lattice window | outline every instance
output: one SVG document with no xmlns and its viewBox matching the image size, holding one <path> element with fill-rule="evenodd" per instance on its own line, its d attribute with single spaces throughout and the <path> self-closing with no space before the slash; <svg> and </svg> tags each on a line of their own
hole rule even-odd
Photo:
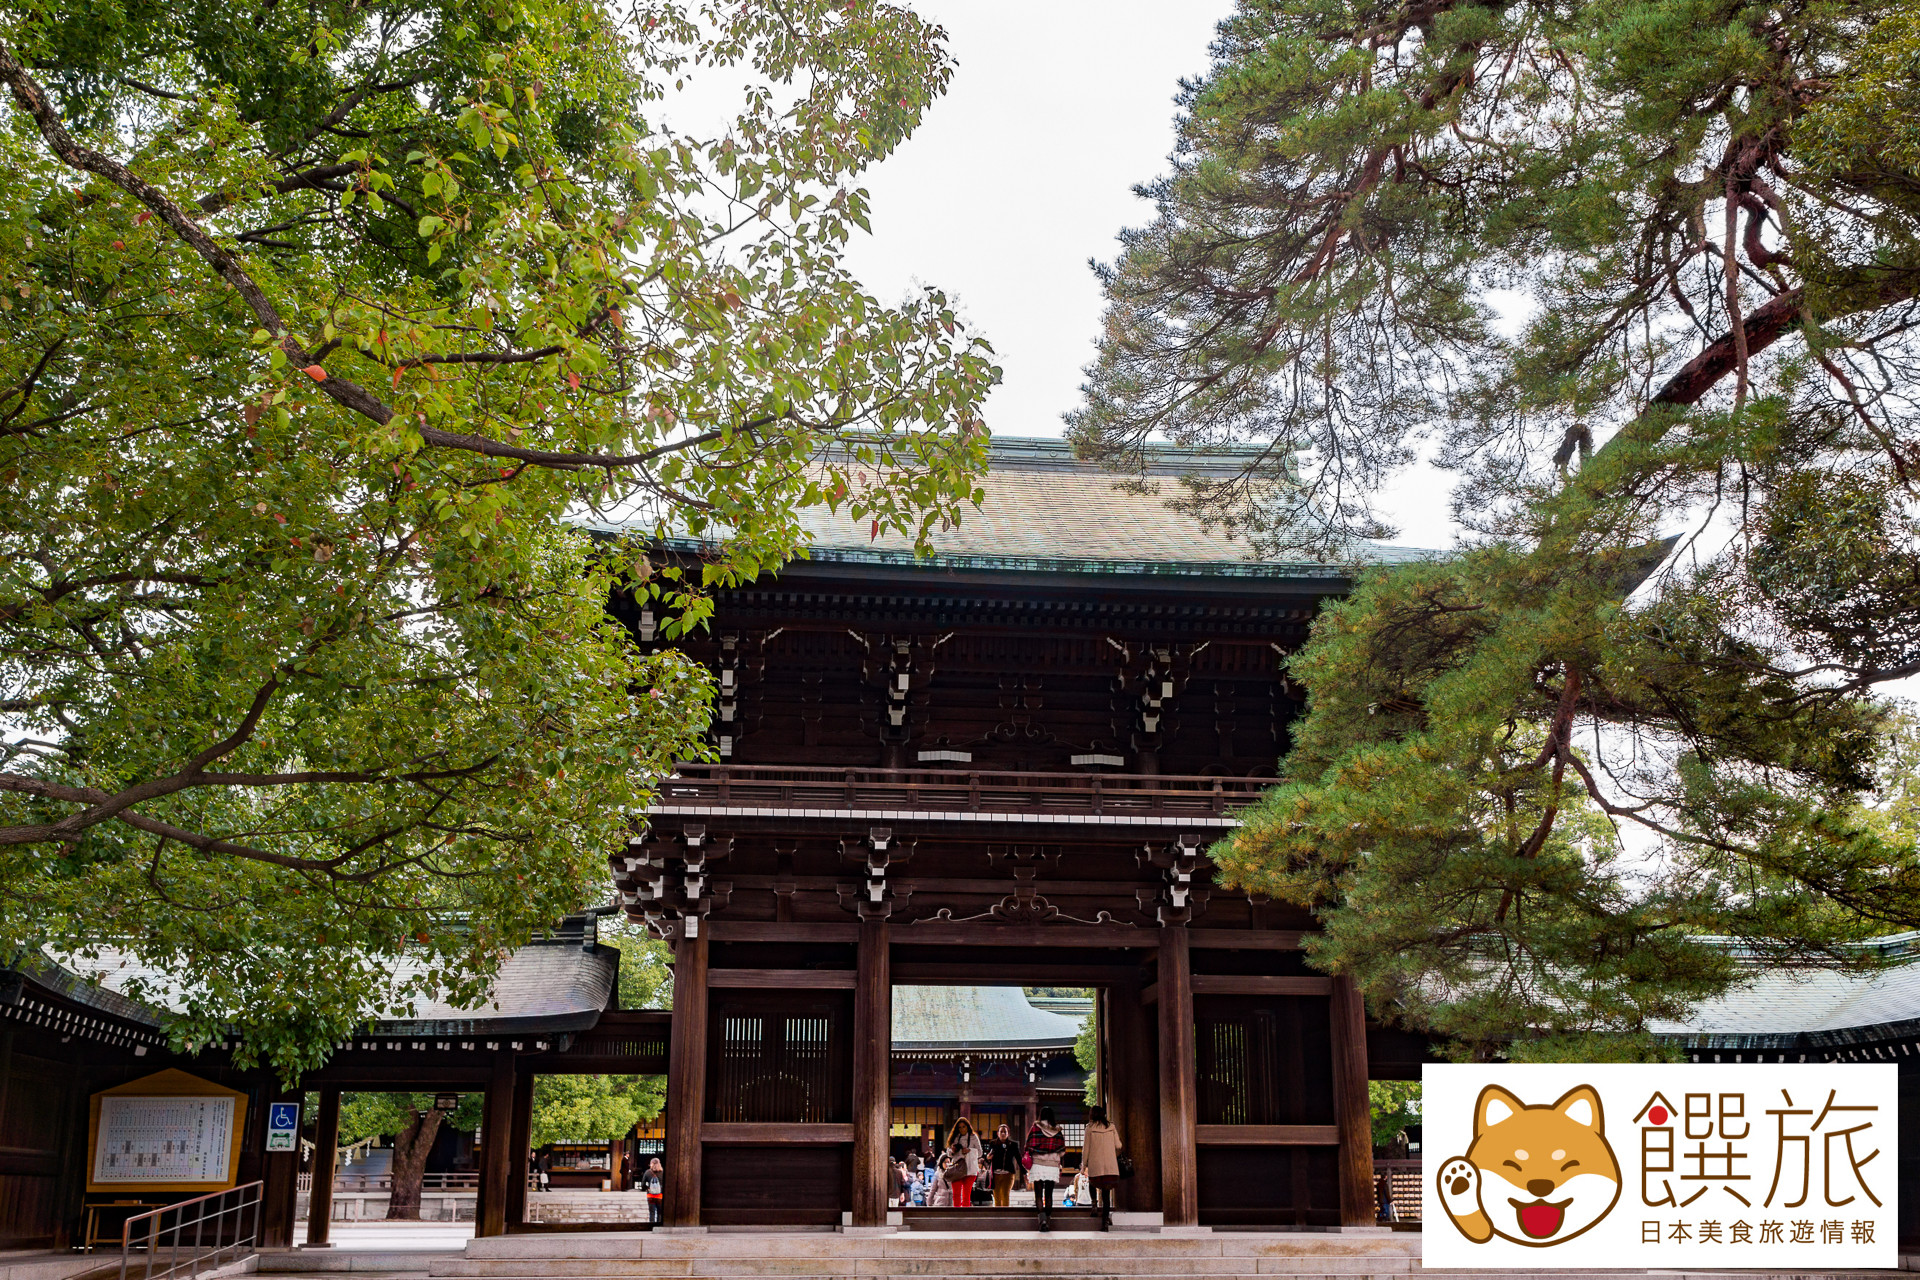
<svg viewBox="0 0 1920 1280">
<path fill-rule="evenodd" d="M 1197 1122 L 1230 1125 L 1322 1124 L 1333 1123 L 1331 1049 L 1328 1000 L 1319 997 L 1200 997 L 1195 1000 Z"/>
<path fill-rule="evenodd" d="M 830 1123 L 843 1119 L 844 1070 L 835 1071 L 834 1018 L 830 1013 L 782 1014 L 751 1010 L 722 1009 L 717 1020 L 707 1120 L 725 1123 Z"/>
</svg>

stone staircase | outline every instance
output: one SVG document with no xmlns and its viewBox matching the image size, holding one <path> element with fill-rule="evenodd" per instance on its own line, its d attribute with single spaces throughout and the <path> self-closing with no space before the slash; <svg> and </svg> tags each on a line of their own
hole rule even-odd
<svg viewBox="0 0 1920 1280">
<path fill-rule="evenodd" d="M 651 1280 L 657 1276 L 747 1280 L 927 1280 L 938 1277 L 989 1280 L 1242 1280 L 1247 1277 L 1284 1276 L 1304 1280 L 1408 1280 L 1422 1272 L 1418 1233 L 1244 1232 L 1051 1234 L 973 1231 L 938 1234 L 924 1230 L 870 1235 L 817 1231 L 725 1230 L 705 1233 L 532 1234 L 474 1240 L 461 1255 L 435 1255 L 427 1261 L 428 1280 Z M 1483 1275 L 1500 1280 L 1566 1280 L 1570 1276 L 1648 1276 L 1646 1271 L 1465 1272 L 1433 1270 L 1435 1276 Z M 1662 1280 L 1724 1280 L 1725 1274 L 1675 1271 L 1658 1272 Z M 1797 1276 L 1886 1276 L 1886 1272 L 1805 1271 Z M 1769 1273 L 1743 1272 L 1749 1280 Z"/>
<path fill-rule="evenodd" d="M 1343 1235 L 1330 1233 L 1162 1235 L 1130 1232 L 1054 1234 L 976 1231 L 945 1234 L 917 1231 L 878 1235 L 795 1232 L 714 1232 L 705 1234 L 539 1235 L 475 1240 L 460 1258 L 434 1258 L 429 1267 L 430 1280 L 649 1280 L 654 1277 L 766 1278 L 824 1280 L 924 1280 L 931 1277 L 965 1277 L 970 1280 L 1052 1277 L 1079 1280 L 1192 1280 L 1273 1275 L 1351 1280 L 1378 1277 L 1400 1280 L 1418 1269 L 1418 1237 L 1406 1234 Z"/>
</svg>

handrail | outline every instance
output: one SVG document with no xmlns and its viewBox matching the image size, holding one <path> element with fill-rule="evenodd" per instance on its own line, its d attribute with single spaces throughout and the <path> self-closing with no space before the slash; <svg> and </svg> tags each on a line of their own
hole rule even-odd
<svg viewBox="0 0 1920 1280">
<path fill-rule="evenodd" d="M 203 1262 L 212 1270 L 259 1247 L 264 1184 L 258 1180 L 128 1217 L 123 1226 L 119 1280 L 128 1280 L 136 1239 L 135 1224 L 146 1223 L 141 1239 L 146 1258 L 140 1280 L 168 1280 L 185 1270 L 193 1277 L 199 1277 Z M 171 1232 L 170 1259 L 165 1268 L 156 1270 L 155 1264 Z M 192 1244 L 186 1244 L 184 1237 L 188 1227 L 193 1227 Z M 175 1216 L 170 1228 L 163 1221 L 170 1214 Z M 180 1258 L 183 1245 L 187 1248 L 187 1259 Z"/>
</svg>

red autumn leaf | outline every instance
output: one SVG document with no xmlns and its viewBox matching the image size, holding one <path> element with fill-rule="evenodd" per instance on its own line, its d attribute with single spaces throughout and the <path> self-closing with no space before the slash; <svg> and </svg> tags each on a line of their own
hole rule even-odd
<svg viewBox="0 0 1920 1280">
<path fill-rule="evenodd" d="M 577 390 L 580 385 L 580 379 L 577 373 L 568 373 L 568 381 L 571 388 Z"/>
<path fill-rule="evenodd" d="M 870 534 L 870 541 L 877 539 L 879 528 L 878 520 L 874 520 L 871 525 Z"/>
<path fill-rule="evenodd" d="M 303 371 L 316 382 L 324 382 L 328 376 L 326 371 L 320 364 L 313 364 L 305 367 Z"/>
<path fill-rule="evenodd" d="M 125 245 L 122 240 L 116 240 L 112 243 L 112 247 L 116 250 L 125 250 Z"/>
<path fill-rule="evenodd" d="M 154 216 L 150 211 L 142 210 L 136 213 L 136 225 L 143 225 Z"/>
<path fill-rule="evenodd" d="M 396 389 L 400 384 L 403 373 L 403 368 L 397 367 L 393 370 L 392 379 L 392 384 Z"/>
</svg>

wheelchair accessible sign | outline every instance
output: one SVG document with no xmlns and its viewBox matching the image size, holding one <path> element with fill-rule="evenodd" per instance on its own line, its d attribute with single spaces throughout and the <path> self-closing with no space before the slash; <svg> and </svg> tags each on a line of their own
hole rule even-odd
<svg viewBox="0 0 1920 1280">
<path fill-rule="evenodd" d="M 301 1107 L 297 1102 L 270 1102 L 265 1148 L 266 1152 L 287 1152 L 295 1150 L 297 1146 Z"/>
</svg>

